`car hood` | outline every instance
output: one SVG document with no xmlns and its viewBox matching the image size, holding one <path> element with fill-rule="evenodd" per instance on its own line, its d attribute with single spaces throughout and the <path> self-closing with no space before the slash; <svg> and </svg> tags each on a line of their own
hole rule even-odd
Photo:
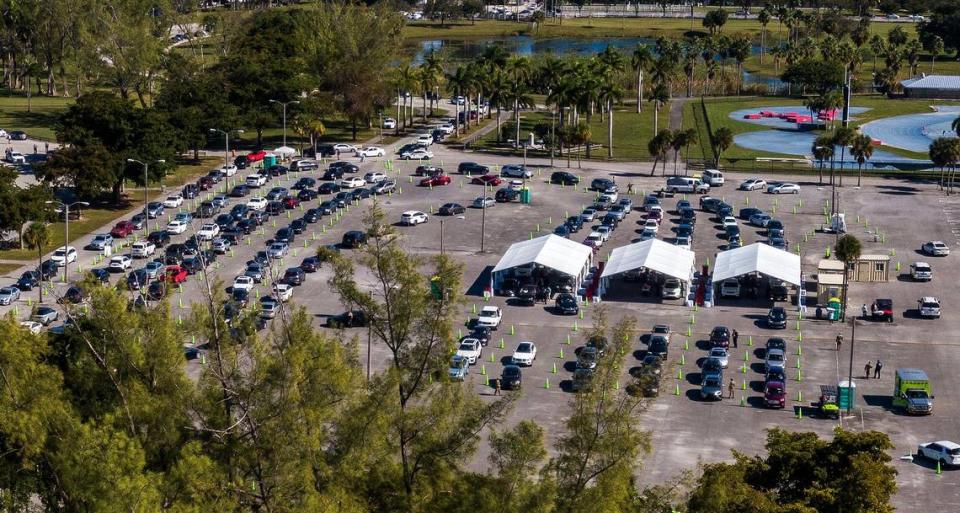
<svg viewBox="0 0 960 513">
<path fill-rule="evenodd" d="M 922 411 L 926 411 L 932 409 L 932 400 L 928 397 L 916 397 L 914 398 L 908 398 L 907 403 L 908 409 Z"/>
</svg>

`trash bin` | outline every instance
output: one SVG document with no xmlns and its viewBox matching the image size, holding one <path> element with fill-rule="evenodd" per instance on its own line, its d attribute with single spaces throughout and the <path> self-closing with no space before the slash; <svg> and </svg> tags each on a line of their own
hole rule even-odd
<svg viewBox="0 0 960 513">
<path fill-rule="evenodd" d="M 264 169 L 268 169 L 273 166 L 277 164 L 277 155 L 269 154 L 264 157 L 263 162 Z"/>
<path fill-rule="evenodd" d="M 530 204 L 531 202 L 532 194 L 529 188 L 525 187 L 520 191 L 520 198 L 522 204 Z"/>
<path fill-rule="evenodd" d="M 838 382 L 838 403 L 841 410 L 853 409 L 855 407 L 856 387 L 856 383 L 854 382 L 850 383 L 846 380 Z"/>
</svg>

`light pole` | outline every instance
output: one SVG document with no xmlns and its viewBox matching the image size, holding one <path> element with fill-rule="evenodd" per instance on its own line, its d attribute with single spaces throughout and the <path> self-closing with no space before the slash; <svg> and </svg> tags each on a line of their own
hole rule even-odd
<svg viewBox="0 0 960 513">
<path fill-rule="evenodd" d="M 271 99 L 269 102 L 278 104 L 282 106 L 283 128 L 283 146 L 286 147 L 287 146 L 286 135 L 286 118 L 287 106 L 291 104 L 298 104 L 301 102 L 297 100 L 285 102 L 281 102 L 277 100 Z"/>
<path fill-rule="evenodd" d="M 66 283 L 68 274 L 68 266 L 69 262 L 67 249 L 69 244 L 69 230 L 70 208 L 76 205 L 83 206 L 89 206 L 89 203 L 84 201 L 79 201 L 71 203 L 66 203 L 54 200 L 47 200 L 44 204 L 57 204 L 63 208 L 65 217 L 65 232 L 64 255 L 64 266 L 63 279 Z"/>
<path fill-rule="evenodd" d="M 127 162 L 134 163 L 138 163 L 142 165 L 144 170 L 144 200 L 143 211 L 145 218 L 145 233 L 149 234 L 149 225 L 148 202 L 148 193 L 147 189 L 148 179 L 148 171 L 149 163 L 135 159 L 129 158 L 128 157 Z M 165 163 L 164 159 L 159 159 L 154 162 L 161 163 Z"/>
<path fill-rule="evenodd" d="M 230 131 L 213 128 L 209 128 L 209 132 L 213 133 L 215 132 L 223 134 L 225 137 L 225 144 L 224 165 L 225 167 L 229 165 L 228 161 L 229 153 L 229 135 Z M 239 130 L 233 130 L 239 134 L 243 134 L 244 130 Z"/>
<path fill-rule="evenodd" d="M 440 219 L 439 224 L 440 222 L 440 253 L 444 255 L 444 224 L 447 219 Z M 461 220 L 465 219 L 464 215 L 460 215 L 455 218 Z"/>
</svg>

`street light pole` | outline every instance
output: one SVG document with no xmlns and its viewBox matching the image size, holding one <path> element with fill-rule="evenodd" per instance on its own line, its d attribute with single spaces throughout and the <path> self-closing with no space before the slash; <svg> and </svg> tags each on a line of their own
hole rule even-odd
<svg viewBox="0 0 960 513">
<path fill-rule="evenodd" d="M 63 208 L 65 216 L 65 228 L 64 259 L 64 266 L 63 279 L 66 283 L 68 275 L 68 268 L 69 262 L 67 249 L 69 246 L 69 233 L 70 207 L 75 205 L 84 206 L 89 206 L 89 203 L 84 201 L 78 201 L 69 204 L 54 200 L 46 200 L 45 204 L 55 204 L 59 205 Z"/>
<path fill-rule="evenodd" d="M 271 99 L 269 102 L 278 104 L 282 106 L 283 130 L 283 146 L 286 147 L 287 146 L 286 133 L 286 116 L 287 106 L 291 104 L 298 104 L 301 102 L 297 100 L 285 102 L 281 102 L 277 100 Z"/>
<path fill-rule="evenodd" d="M 148 195 L 147 185 L 148 183 L 148 171 L 149 163 L 135 159 L 129 158 L 128 157 L 127 162 L 134 163 L 138 163 L 142 165 L 144 169 L 144 198 L 143 211 L 145 218 L 145 231 L 148 235 L 149 233 Z M 157 159 L 156 163 L 165 163 L 165 159 Z"/>
<path fill-rule="evenodd" d="M 847 410 L 848 416 L 851 412 L 853 397 L 853 383 L 852 378 L 854 354 L 856 321 L 855 316 L 852 319 L 852 331 L 850 343 L 850 352 L 848 374 L 847 401 Z M 845 310 L 847 305 L 842 305 Z"/>
</svg>

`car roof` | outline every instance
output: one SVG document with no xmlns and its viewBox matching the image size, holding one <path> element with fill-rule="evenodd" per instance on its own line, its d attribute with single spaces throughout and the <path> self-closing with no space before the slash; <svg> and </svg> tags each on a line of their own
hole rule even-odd
<svg viewBox="0 0 960 513">
<path fill-rule="evenodd" d="M 484 306 L 481 311 L 498 311 L 499 309 L 499 307 L 495 306 Z"/>
<path fill-rule="evenodd" d="M 949 450 L 956 449 L 960 448 L 960 444 L 955 443 L 955 442 L 943 440 L 943 441 L 930 442 L 940 445 Z"/>
<path fill-rule="evenodd" d="M 923 302 L 938 302 L 938 300 L 936 297 L 930 296 L 924 296 L 926 297 L 922 297 L 921 300 Z"/>
<path fill-rule="evenodd" d="M 783 356 L 785 352 L 781 349 L 772 348 L 767 351 L 767 357 L 768 359 L 771 355 L 775 355 L 779 354 L 781 356 Z"/>
</svg>

